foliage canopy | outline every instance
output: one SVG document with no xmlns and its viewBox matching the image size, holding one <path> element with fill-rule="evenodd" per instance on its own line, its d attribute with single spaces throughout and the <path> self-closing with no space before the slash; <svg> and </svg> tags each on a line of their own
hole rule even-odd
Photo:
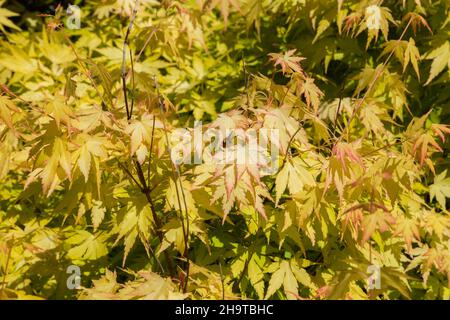
<svg viewBox="0 0 450 320">
<path fill-rule="evenodd" d="M 0 1 L 0 292 L 1 298 L 162 299 L 450 299 L 449 143 L 446 137 L 450 132 L 450 2 L 446 0 L 162 0 L 77 1 L 81 9 L 81 29 L 65 27 L 66 8 L 41 7 L 31 11 L 17 1 Z M 201 134 L 212 128 L 220 133 L 277 130 L 275 172 L 268 172 L 265 164 L 173 163 L 170 154 L 179 142 L 170 139 L 178 127 L 193 135 L 195 122 L 202 121 Z M 67 266 L 80 266 L 82 290 L 67 289 Z M 368 287 L 368 267 L 380 266 L 380 288 Z M 197 153 L 208 158 L 211 141 L 204 141 Z M 228 148 L 224 138 L 215 142 Z"/>
</svg>

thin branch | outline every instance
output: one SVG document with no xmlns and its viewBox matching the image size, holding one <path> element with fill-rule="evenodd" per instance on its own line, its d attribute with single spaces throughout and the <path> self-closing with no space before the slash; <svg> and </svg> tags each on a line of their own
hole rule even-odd
<svg viewBox="0 0 450 320">
<path fill-rule="evenodd" d="M 152 215 L 157 231 L 157 235 L 159 239 L 161 244 L 162 244 L 164 237 L 161 228 L 162 228 L 162 224 L 157 214 L 156 208 L 153 200 L 150 193 L 150 190 L 147 185 L 143 172 L 142 167 L 138 161 L 134 160 L 138 177 L 140 181 L 143 186 L 142 192 L 145 196 L 149 204 L 151 209 Z M 167 251 L 163 251 L 167 261 L 170 274 L 172 275 L 176 274 L 172 264 L 172 260 L 170 258 Z"/>
<path fill-rule="evenodd" d="M 164 235 L 161 229 L 162 223 L 157 214 L 155 204 L 150 193 L 151 191 L 148 186 L 140 163 L 134 158 L 134 164 L 140 183 L 140 185 L 127 169 L 126 171 L 140 187 L 141 192 L 144 194 L 150 206 L 152 215 L 156 228 L 156 232 L 161 244 L 163 243 Z M 126 51 L 128 44 L 129 38 L 137 13 L 137 8 L 140 0 L 136 0 L 131 19 L 127 29 L 123 44 L 122 57 L 122 88 L 124 96 L 127 118 L 127 120 L 131 120 L 134 103 L 134 93 L 131 97 L 131 109 L 129 106 L 128 102 L 126 78 L 127 78 L 126 63 Z M 171 258 L 167 251 L 163 251 L 166 258 L 170 275 L 174 276 L 175 272 Z M 134 92 L 134 64 L 130 49 L 131 64 L 132 68 L 131 69 L 132 74 L 133 90 Z"/>
<path fill-rule="evenodd" d="M 130 55 L 131 68 L 132 74 L 131 72 L 132 78 L 132 95 L 130 111 L 130 117 L 132 116 L 134 105 L 135 84 L 134 67 L 133 56 L 131 48 L 129 51 Z"/>
<path fill-rule="evenodd" d="M 128 168 L 125 167 L 121 162 L 117 160 L 119 165 L 125 172 L 134 182 L 139 188 L 142 192 L 143 188 L 144 187 L 139 184 L 139 183 L 128 169 Z"/>
<path fill-rule="evenodd" d="M 152 125 L 151 140 L 149 154 L 148 166 L 147 179 L 149 186 L 150 184 L 150 175 L 152 159 L 153 146 L 154 140 L 155 125 L 156 119 L 155 115 L 153 115 Z M 154 188 L 156 185 L 153 187 Z"/>
<path fill-rule="evenodd" d="M 153 259 L 154 258 L 158 265 L 161 270 L 162 273 L 165 273 L 165 270 L 163 266 L 158 258 L 151 247 L 147 241 L 142 241 L 148 257 L 150 258 L 150 255 Z"/>
<path fill-rule="evenodd" d="M 128 103 L 127 91 L 126 80 L 127 75 L 126 66 L 126 54 L 128 43 L 128 39 L 132 29 L 137 12 L 137 8 L 139 1 L 140 0 L 136 0 L 135 3 L 130 22 L 127 29 L 123 44 L 122 57 L 122 66 L 121 70 L 123 94 L 124 94 L 125 106 L 126 108 L 127 120 L 131 120 L 131 116 L 130 109 Z"/>
<path fill-rule="evenodd" d="M 222 300 L 225 300 L 225 294 L 224 283 L 224 279 L 223 274 L 221 261 L 219 259 L 219 266 L 221 279 L 222 293 Z M 221 256 L 220 259 L 222 258 Z"/>
</svg>

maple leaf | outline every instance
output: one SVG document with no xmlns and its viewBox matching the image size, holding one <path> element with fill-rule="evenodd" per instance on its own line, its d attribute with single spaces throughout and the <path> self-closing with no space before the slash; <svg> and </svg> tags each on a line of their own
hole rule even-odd
<svg viewBox="0 0 450 320">
<path fill-rule="evenodd" d="M 12 119 L 13 114 L 16 113 L 20 112 L 20 110 L 8 97 L 1 95 L 0 96 L 0 119 L 4 121 L 9 128 L 13 128 L 13 124 Z"/>
<path fill-rule="evenodd" d="M 403 73 L 408 65 L 410 61 L 412 65 L 419 79 L 420 79 L 420 76 L 419 69 L 417 61 L 420 60 L 420 54 L 418 49 L 415 44 L 414 38 L 410 38 L 407 44 L 405 51 L 405 55 L 403 63 Z"/>
<path fill-rule="evenodd" d="M 297 50 L 298 49 L 293 49 L 288 51 L 283 54 L 273 53 L 267 54 L 271 57 L 270 60 L 274 62 L 274 66 L 280 65 L 282 69 L 282 74 L 288 73 L 292 73 L 297 72 L 302 74 L 303 70 L 299 62 L 300 62 L 306 59 L 302 57 L 294 56 L 294 55 Z"/>
<path fill-rule="evenodd" d="M 105 241 L 108 236 L 105 232 L 101 232 L 97 234 L 91 234 L 90 232 L 83 230 L 76 230 L 66 241 L 66 243 L 72 246 L 66 254 L 72 259 L 89 260 L 95 260 L 101 257 L 106 255 L 108 252 Z"/>
<path fill-rule="evenodd" d="M 405 72 L 407 67 L 409 63 L 411 63 L 419 79 L 420 79 L 420 75 L 419 71 L 418 60 L 420 60 L 420 54 L 418 48 L 416 47 L 414 39 L 410 37 L 409 41 L 400 40 L 393 40 L 389 41 L 384 44 L 385 48 L 380 56 L 386 55 L 387 54 L 393 52 L 397 59 L 402 63 L 403 67 L 403 72 Z"/>
<path fill-rule="evenodd" d="M 83 15 L 96 17 L 83 20 L 83 31 L 63 29 L 63 8 L 59 5 L 51 21 L 30 21 L 32 27 L 22 31 L 8 24 L 22 19 L 0 9 L 0 32 L 6 30 L 0 46 L 0 113 L 0 272 L 6 273 L 1 297 L 25 299 L 31 282 L 33 293 L 43 298 L 120 299 L 309 299 L 314 298 L 347 299 L 389 298 L 450 299 L 450 273 L 448 197 L 450 188 L 444 143 L 450 127 L 447 123 L 446 106 L 449 58 L 447 1 L 408 0 L 403 1 L 345 0 L 328 1 L 194 0 L 188 1 L 108 0 L 84 2 Z M 62 290 L 56 280 L 68 278 L 58 258 L 97 270 L 100 278 L 78 291 Z M 179 129 L 195 140 L 195 129 L 186 128 L 199 119 L 205 123 L 198 132 L 205 138 L 194 150 L 204 163 L 192 163 L 192 140 L 173 141 Z M 367 266 L 372 264 L 380 265 L 381 288 L 372 290 L 366 286 Z M 424 117 L 410 117 L 422 96 L 426 97 Z M 387 41 L 391 27 L 404 16 L 402 28 L 394 31 L 398 40 Z M 134 108 L 126 116 L 123 103 L 124 90 Z M 183 152 L 183 162 L 173 167 L 172 151 Z M 379 57 L 394 56 L 400 63 L 376 63 Z M 269 60 L 275 72 L 266 75 L 262 59 Z M 303 58 L 307 58 L 314 77 L 303 72 Z M 261 144 L 246 148 L 253 132 Z M 123 62 L 127 70 L 124 81 L 117 77 Z M 104 267 L 122 265 L 120 276 Z M 130 15 L 136 3 L 141 4 L 132 24 Z M 278 47 L 285 51 L 270 54 L 264 49 Z M 429 83 L 424 95 L 421 84 L 410 77 Z M 424 58 L 432 68 L 424 77 Z M 108 23 L 119 14 L 124 23 Z M 244 57 L 246 65 L 243 71 L 236 68 Z M 119 37 L 130 45 L 123 52 Z M 435 176 L 429 181 L 427 165 Z M 123 26 L 131 31 L 125 40 Z M 341 35 L 347 32 L 357 40 Z M 397 117 L 407 129 L 396 123 Z M 354 90 L 351 98 L 344 94 Z"/>
<path fill-rule="evenodd" d="M 408 44 L 408 42 L 404 40 L 388 40 L 390 41 L 386 41 L 383 45 L 384 48 L 380 56 L 381 57 L 393 52 L 395 56 L 400 62 L 404 64 L 404 61 L 405 49 Z"/>
<path fill-rule="evenodd" d="M 19 30 L 20 32 L 20 28 L 18 27 L 9 19 L 8 18 L 20 15 L 7 9 L 3 8 L 0 7 L 0 30 L 4 33 L 6 32 L 5 28 L 3 27 L 5 26 L 12 29 Z M 0 6 L 4 3 L 4 1 L 0 1 Z"/>
<path fill-rule="evenodd" d="M 344 212 L 341 219 L 343 219 L 342 226 L 343 226 L 342 231 L 342 237 L 343 237 L 348 226 L 350 225 L 351 229 L 350 231 L 353 238 L 353 239 L 357 240 L 358 239 L 359 231 L 362 227 L 363 216 L 363 211 L 361 207 L 356 207 L 348 209 Z"/>
<path fill-rule="evenodd" d="M 417 30 L 420 29 L 420 26 L 425 26 L 432 35 L 433 33 L 426 19 L 419 14 L 415 12 L 409 12 L 403 17 L 402 22 L 410 21 L 414 34 L 416 34 Z"/>
<path fill-rule="evenodd" d="M 422 252 L 421 257 L 415 258 L 422 262 L 421 268 L 423 273 L 424 283 L 426 283 L 430 273 L 433 265 L 439 272 L 446 273 L 447 277 L 447 282 L 450 286 L 450 255 L 448 251 L 449 250 L 448 246 L 447 248 L 440 244 L 436 247 L 426 248 L 425 252 Z"/>
<path fill-rule="evenodd" d="M 397 221 L 397 222 L 393 236 L 400 235 L 402 235 L 404 239 L 408 249 L 410 252 L 412 249 L 412 242 L 413 240 L 418 241 L 420 241 L 420 237 L 419 226 L 418 222 L 414 219 L 408 219 L 404 217 Z"/>
<path fill-rule="evenodd" d="M 435 176 L 434 181 L 434 182 L 430 187 L 430 199 L 431 201 L 435 198 L 444 210 L 446 207 L 446 203 L 445 199 L 450 197 L 450 177 L 446 178 L 447 172 L 447 170 L 442 171 L 440 174 Z"/>
<path fill-rule="evenodd" d="M 445 134 L 450 134 L 450 125 L 440 124 L 432 124 L 431 127 L 431 129 L 434 133 L 435 134 L 441 138 L 442 142 L 446 141 L 445 140 Z"/>
<path fill-rule="evenodd" d="M 299 127 L 299 123 L 290 115 L 292 109 L 285 105 L 278 108 L 261 111 L 261 114 L 264 116 L 263 121 L 263 126 L 268 129 L 268 135 L 267 140 L 269 140 L 277 147 L 279 152 L 283 154 L 286 152 L 289 142 L 293 143 L 297 142 L 307 146 L 308 141 L 306 137 L 306 133 Z M 270 139 L 270 132 L 278 132 L 278 138 Z"/>
<path fill-rule="evenodd" d="M 373 212 L 365 216 L 364 217 L 362 225 L 363 234 L 362 237 L 362 243 L 366 242 L 372 235 L 376 230 L 383 232 L 390 230 L 396 222 L 395 218 L 388 212 L 384 210 L 377 209 Z"/>
<path fill-rule="evenodd" d="M 56 96 L 53 100 L 46 104 L 44 108 L 46 112 L 54 118 L 58 127 L 59 127 L 61 122 L 65 123 L 66 125 L 70 125 L 71 118 L 73 117 L 73 112 L 66 102 L 64 96 L 60 95 Z"/>
<path fill-rule="evenodd" d="M 364 166 L 362 159 L 360 156 L 351 144 L 340 142 L 341 143 L 337 143 L 333 146 L 332 153 L 341 164 L 345 171 L 346 169 L 347 171 L 347 162 L 353 162 L 359 164 L 360 166 Z"/>
<path fill-rule="evenodd" d="M 35 169 L 28 177 L 24 187 L 26 187 L 38 177 L 40 177 L 42 182 L 42 188 L 47 197 L 51 195 L 61 180 L 65 180 L 62 174 L 57 172 L 60 166 L 63 170 L 70 181 L 72 178 L 71 171 L 72 165 L 71 154 L 68 152 L 66 143 L 59 137 L 54 139 L 53 144 L 46 149 L 50 154 L 50 155 L 44 167 Z"/>
<path fill-rule="evenodd" d="M 359 34 L 364 30 L 368 29 L 368 36 L 366 46 L 367 49 L 373 38 L 374 39 L 377 40 L 380 29 L 385 39 L 388 39 L 389 22 L 396 24 L 394 19 L 389 8 L 385 7 L 381 7 L 377 5 L 372 5 L 367 7 L 366 7 L 364 19 L 359 28 L 357 34 Z"/>
<path fill-rule="evenodd" d="M 302 191 L 305 185 L 309 186 L 313 186 L 315 182 L 314 176 L 304 167 L 304 165 L 299 158 L 294 158 L 294 159 L 286 161 L 285 165 L 280 171 L 277 176 L 275 181 L 276 199 L 276 205 L 286 188 L 288 188 L 291 195 Z"/>
<path fill-rule="evenodd" d="M 319 108 L 321 98 L 325 95 L 314 83 L 314 79 L 307 77 L 303 79 L 298 76 L 294 78 L 297 80 L 297 94 L 305 96 L 307 106 L 313 108 L 314 113 L 317 113 Z"/>
<path fill-rule="evenodd" d="M 343 31 L 347 33 L 345 34 L 349 34 L 351 30 L 354 35 L 355 32 L 357 27 L 360 23 L 362 18 L 360 13 L 358 12 L 353 12 L 346 16 L 344 22 L 345 23 Z"/>
<path fill-rule="evenodd" d="M 154 115 L 146 113 L 141 117 L 141 120 L 135 120 L 129 124 L 125 129 L 126 133 L 130 134 L 131 141 L 130 148 L 130 152 L 132 155 L 136 153 L 139 159 L 142 160 L 147 153 L 147 148 L 142 144 L 146 142 L 149 146 L 152 138 L 153 124 L 156 129 L 160 129 L 164 128 L 164 127 L 161 121 L 155 119 L 154 123 L 153 121 Z"/>
<path fill-rule="evenodd" d="M 430 152 L 429 147 L 430 145 L 434 147 L 437 151 L 443 152 L 443 150 L 435 140 L 433 136 L 429 133 L 425 133 L 421 135 L 420 135 L 418 139 L 416 141 L 413 146 L 412 153 L 415 154 L 420 152 L 419 159 L 420 159 L 420 163 L 422 166 L 428 156 L 429 150 Z"/>
<path fill-rule="evenodd" d="M 298 284 L 289 262 L 283 259 L 279 265 L 274 273 L 272 274 L 266 294 L 265 299 L 269 298 L 282 286 L 283 286 L 287 299 L 292 299 L 296 298 L 293 295 L 298 295 Z M 279 263 L 274 263 L 277 265 Z"/>
<path fill-rule="evenodd" d="M 442 240 L 447 234 L 450 227 L 450 220 L 445 215 L 439 214 L 433 211 L 425 212 L 424 217 L 423 215 L 424 228 L 428 233 L 436 235 L 438 239 Z"/>
<path fill-rule="evenodd" d="M 429 77 L 425 84 L 426 85 L 430 84 L 433 79 L 447 67 L 450 67 L 450 42 L 446 40 L 446 42 L 437 48 L 425 54 L 424 59 L 431 59 L 433 60 L 430 71 Z"/>
<path fill-rule="evenodd" d="M 357 164 L 359 168 L 363 168 L 363 164 L 361 159 L 352 146 L 344 143 L 337 143 L 333 148 L 333 154 L 330 158 L 326 167 L 326 176 L 325 180 L 324 193 L 325 193 L 333 182 L 337 190 L 341 201 L 343 200 L 345 186 L 352 178 L 356 169 L 352 164 Z"/>
<path fill-rule="evenodd" d="M 107 152 L 105 147 L 109 145 L 102 136 L 93 136 L 82 134 L 76 138 L 78 138 L 80 142 L 80 148 L 76 150 L 73 154 L 73 158 L 77 160 L 78 167 L 85 179 L 85 182 L 87 182 L 89 178 L 89 174 L 91 170 L 91 166 L 92 161 L 94 162 L 97 174 L 99 176 L 98 168 L 98 164 L 99 158 L 103 159 L 107 157 Z M 99 184 L 99 181 L 96 182 Z M 99 178 L 97 175 L 97 179 Z"/>
</svg>

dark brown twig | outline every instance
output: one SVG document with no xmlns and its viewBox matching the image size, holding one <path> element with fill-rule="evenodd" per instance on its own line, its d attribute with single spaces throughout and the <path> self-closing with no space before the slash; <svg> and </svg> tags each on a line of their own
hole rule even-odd
<svg viewBox="0 0 450 320">
<path fill-rule="evenodd" d="M 157 214 L 155 204 L 151 196 L 151 189 L 149 188 L 143 172 L 141 164 L 134 158 L 133 161 L 135 167 L 139 182 L 134 177 L 126 167 L 122 165 L 125 171 L 140 188 L 141 191 L 145 196 L 149 204 L 156 229 L 156 232 L 160 242 L 162 244 L 164 239 L 164 235 L 161 229 L 163 224 Z M 137 13 L 137 8 L 140 0 L 136 0 L 130 23 L 128 26 L 123 44 L 122 69 L 121 78 L 122 76 L 122 88 L 124 96 L 126 112 L 128 121 L 131 120 L 134 103 L 134 92 L 131 96 L 131 108 L 128 103 L 126 77 L 127 79 L 126 62 L 126 51 L 128 44 L 129 38 Z M 175 276 L 175 270 L 168 252 L 165 249 L 164 253 L 167 263 L 170 275 Z M 132 79 L 133 91 L 134 91 L 134 64 L 130 49 Z"/>
<path fill-rule="evenodd" d="M 129 108 L 127 92 L 126 80 L 127 76 L 126 65 L 126 55 L 129 38 L 129 36 L 131 32 L 137 12 L 137 8 L 139 1 L 140 0 L 136 0 L 135 3 L 130 22 L 127 29 L 123 44 L 122 57 L 122 67 L 121 69 L 122 85 L 127 116 L 127 120 L 130 120 L 132 115 Z"/>
</svg>

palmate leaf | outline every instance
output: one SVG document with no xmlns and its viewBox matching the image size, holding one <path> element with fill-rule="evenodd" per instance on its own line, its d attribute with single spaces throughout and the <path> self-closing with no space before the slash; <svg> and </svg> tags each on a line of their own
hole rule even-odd
<svg viewBox="0 0 450 320">
<path fill-rule="evenodd" d="M 169 1 L 141 0 L 124 52 L 129 73 L 124 89 L 120 80 L 123 43 L 136 0 L 85 1 L 82 10 L 82 28 L 77 31 L 63 25 L 65 7 L 59 6 L 55 17 L 30 18 L 29 7 L 16 17 L 0 9 L 0 170 L 0 277 L 5 279 L 0 295 L 10 298 L 29 298 L 31 294 L 44 298 L 123 299 L 404 299 L 449 299 L 450 260 L 448 255 L 450 219 L 447 212 L 449 191 L 446 134 L 450 134 L 446 110 L 448 99 L 448 1 L 404 1 L 214 0 Z M 195 139 L 194 121 L 202 120 L 198 135 L 213 134 L 194 149 L 203 159 L 201 164 L 181 163 L 174 174 L 168 147 L 182 152 L 185 160 L 192 158 L 192 140 L 178 143 L 175 133 L 181 129 Z M 252 149 L 247 152 L 252 163 L 215 163 L 225 151 L 243 151 L 229 132 L 246 142 L 250 132 L 262 133 L 258 141 L 269 144 L 263 151 Z M 64 265 L 80 265 L 83 290 L 67 290 Z M 375 263 L 381 267 L 381 289 L 368 290 L 367 267 Z M 131 116 L 124 111 L 123 88 L 134 106 Z M 9 23 L 26 26 L 23 32 Z"/>
<path fill-rule="evenodd" d="M 102 278 L 93 281 L 93 288 L 84 288 L 81 295 L 81 299 L 98 300 L 121 300 L 126 299 L 133 300 L 137 299 L 148 300 L 178 300 L 186 298 L 189 295 L 178 292 L 176 284 L 169 278 L 165 278 L 153 272 L 147 271 L 141 271 L 133 275 L 136 278 L 123 284 L 117 283 L 117 274 L 106 269 L 106 273 Z"/>
<path fill-rule="evenodd" d="M 402 235 L 404 239 L 408 249 L 410 252 L 412 249 L 412 243 L 413 241 L 418 242 L 420 242 L 420 239 L 419 224 L 415 219 L 411 219 L 403 218 L 401 220 L 397 222 L 395 229 L 394 236 L 398 235 Z"/>
<path fill-rule="evenodd" d="M 16 13 L 1 7 L 5 1 L 1 1 L 0 4 L 0 29 L 4 34 L 6 31 L 4 27 L 6 27 L 20 31 L 20 28 L 15 25 L 9 18 L 11 17 L 18 16 L 18 14 Z"/>
<path fill-rule="evenodd" d="M 43 167 L 37 168 L 28 175 L 25 187 L 26 188 L 39 177 L 41 180 L 43 192 L 47 197 L 51 195 L 60 182 L 64 180 L 67 177 L 70 181 L 72 178 L 71 170 L 72 166 L 71 155 L 67 149 L 67 143 L 60 138 L 55 138 L 52 145 L 47 147 L 46 151 L 49 155 Z"/>
<path fill-rule="evenodd" d="M 12 117 L 14 113 L 16 113 L 20 112 L 20 110 L 15 104 L 15 103 L 6 96 L 0 95 L 0 118 L 8 127 L 12 128 L 13 126 Z"/>
<path fill-rule="evenodd" d="M 298 295 L 298 284 L 292 271 L 290 265 L 288 261 L 283 260 L 281 263 L 274 263 L 277 265 L 277 269 L 272 275 L 268 287 L 265 298 L 267 299 L 271 297 L 282 285 L 288 299 L 295 299 L 296 295 Z"/>
<path fill-rule="evenodd" d="M 250 282 L 254 288 L 259 298 L 260 299 L 264 299 L 265 284 L 264 279 L 264 272 L 263 274 L 264 269 L 260 267 L 257 261 L 257 257 L 255 253 L 250 260 L 248 264 L 248 275 Z"/>
<path fill-rule="evenodd" d="M 288 73 L 296 72 L 300 73 L 304 72 L 299 62 L 303 61 L 305 58 L 297 56 L 294 55 L 296 51 L 296 49 L 292 49 L 284 53 L 285 54 L 271 53 L 269 55 L 270 57 L 270 61 L 274 62 L 274 66 L 280 65 L 283 74 Z"/>
<path fill-rule="evenodd" d="M 307 107 L 312 107 L 313 111 L 317 114 L 320 105 L 320 101 L 324 94 L 314 82 L 313 78 L 307 77 L 300 80 L 298 75 L 294 78 L 298 81 L 297 84 L 297 91 L 299 95 L 303 95 L 306 101 Z"/>
<path fill-rule="evenodd" d="M 370 292 L 367 287 L 368 281 L 371 274 L 368 274 L 368 269 L 370 263 L 363 261 L 356 262 L 351 260 L 343 261 L 343 270 L 339 270 L 333 278 L 330 286 L 325 292 L 326 298 L 331 300 L 338 299 L 352 299 L 354 294 L 361 295 L 360 299 L 363 298 L 367 299 Z M 374 296 L 378 295 L 381 292 L 394 289 L 406 298 L 411 300 L 411 289 L 408 285 L 407 280 L 411 280 L 413 278 L 409 276 L 401 269 L 388 266 L 380 266 L 380 280 L 381 290 L 376 288 L 372 289 Z M 357 280 L 363 283 L 369 293 L 360 292 L 356 292 L 353 290 L 353 285 Z"/>
<path fill-rule="evenodd" d="M 418 78 L 420 79 L 420 75 L 418 62 L 421 58 L 419 51 L 417 47 L 413 38 L 410 38 L 409 41 L 405 41 L 391 40 L 384 44 L 385 47 L 380 57 L 387 55 L 389 53 L 394 52 L 395 57 L 402 63 L 403 67 L 403 71 L 404 73 L 410 62 L 416 73 Z"/>
<path fill-rule="evenodd" d="M 305 168 L 305 164 L 298 158 L 294 158 L 294 159 L 286 161 L 284 166 L 277 175 L 275 182 L 276 198 L 276 203 L 278 203 L 280 198 L 284 191 L 288 188 L 291 195 L 302 191 L 305 186 L 313 186 L 315 182 L 314 176 Z"/>
<path fill-rule="evenodd" d="M 410 61 L 416 73 L 418 78 L 420 79 L 420 75 L 419 71 L 418 60 L 420 60 L 420 54 L 418 49 L 415 44 L 414 38 L 410 38 L 407 45 L 405 52 L 405 55 L 403 63 L 403 72 L 405 71 Z"/>
<path fill-rule="evenodd" d="M 79 230 L 72 233 L 72 234 L 65 242 L 71 246 L 67 253 L 68 257 L 75 260 L 96 260 L 108 254 L 108 250 L 106 245 L 106 241 L 108 237 L 107 233 L 101 232 L 95 234 L 91 234 L 90 232 L 83 230 Z"/>
<path fill-rule="evenodd" d="M 146 146 L 151 144 L 153 128 L 158 129 L 162 129 L 163 125 L 161 121 L 155 118 L 154 120 L 155 115 L 146 113 L 142 115 L 141 120 L 135 120 L 128 124 L 125 130 L 130 136 L 131 141 L 130 145 L 130 149 L 131 155 L 135 154 L 139 149 L 139 160 L 143 160 L 143 153 L 147 150 Z"/>
<path fill-rule="evenodd" d="M 367 39 L 366 48 L 367 49 L 374 38 L 375 42 L 378 38 L 380 29 L 383 35 L 386 40 L 388 39 L 389 25 L 389 21 L 395 25 L 396 23 L 393 17 L 389 8 L 385 7 L 381 7 L 377 5 L 371 5 L 365 8 L 365 12 L 364 19 L 360 25 L 357 34 L 359 34 L 364 30 L 368 30 L 368 35 Z"/>
<path fill-rule="evenodd" d="M 0 55 L 0 65 L 14 72 L 17 72 L 23 75 L 27 75 L 29 76 L 36 72 L 38 68 L 38 64 L 36 60 L 30 57 L 25 50 L 16 46 L 12 46 L 6 43 L 2 43 L 2 47 L 3 46 L 9 50 L 3 51 Z"/>
<path fill-rule="evenodd" d="M 441 208 L 445 209 L 446 207 L 446 198 L 450 198 L 450 177 L 446 177 L 447 175 L 447 170 L 442 171 L 440 174 L 435 176 L 434 181 L 434 182 L 430 187 L 430 198 L 431 202 L 435 197 Z"/>
<path fill-rule="evenodd" d="M 44 108 L 46 112 L 54 118 L 56 123 L 59 128 L 62 123 L 70 126 L 71 118 L 73 117 L 73 113 L 72 109 L 68 105 L 63 95 L 57 95 L 56 97 L 46 104 Z"/>
<path fill-rule="evenodd" d="M 432 59 L 433 61 L 431 65 L 430 73 L 427 82 L 424 84 L 426 85 L 430 84 L 433 79 L 443 71 L 446 67 L 450 67 L 450 42 L 447 41 L 437 48 L 429 52 L 424 55 L 424 59 Z"/>
<path fill-rule="evenodd" d="M 423 165 L 423 164 L 428 157 L 429 152 L 434 150 L 432 149 L 434 149 L 438 151 L 443 152 L 443 150 L 435 140 L 433 136 L 429 133 L 425 133 L 419 136 L 419 137 L 414 144 L 412 151 L 413 154 L 417 154 L 418 155 L 420 160 L 420 164 Z"/>
<path fill-rule="evenodd" d="M 384 232 L 389 230 L 395 225 L 396 221 L 394 217 L 390 213 L 383 210 L 378 210 L 365 216 L 363 220 L 362 227 L 363 233 L 362 237 L 362 241 L 365 242 L 370 238 L 375 231 L 379 230 L 380 232 Z"/>
</svg>

